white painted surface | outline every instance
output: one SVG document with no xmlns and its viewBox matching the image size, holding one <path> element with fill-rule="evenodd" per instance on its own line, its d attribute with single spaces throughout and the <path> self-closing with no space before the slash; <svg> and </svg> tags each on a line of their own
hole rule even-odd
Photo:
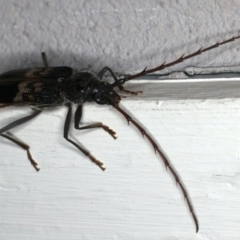
<svg viewBox="0 0 240 240">
<path fill-rule="evenodd" d="M 110 107 L 98 106 L 86 104 L 83 122 L 102 121 L 118 132 L 119 137 L 115 142 L 102 130 L 80 132 L 72 131 L 75 140 L 79 139 L 94 155 L 105 162 L 107 170 L 102 172 L 85 158 L 62 138 L 62 130 L 66 108 L 62 108 L 44 113 L 26 126 L 15 129 L 13 133 L 31 145 L 32 154 L 41 166 L 41 171 L 37 174 L 27 161 L 26 153 L 6 140 L 1 139 L 0 166 L 0 239 L 167 239 L 239 239 L 240 209 L 239 205 L 240 189 L 239 149 L 240 143 L 240 101 L 235 94 L 239 83 L 230 87 L 214 88 L 213 95 L 220 96 L 207 99 L 205 94 L 197 100 L 185 99 L 178 94 L 175 100 L 165 98 L 125 99 L 121 102 L 154 136 L 180 174 L 188 190 L 200 223 L 200 231 L 196 235 L 192 220 L 180 192 L 161 162 L 160 158 L 153 153 L 152 149 L 132 126 L 128 127 L 124 118 Z M 141 70 L 145 65 L 151 66 L 178 58 L 183 53 L 188 53 L 208 44 L 236 35 L 239 29 L 239 1 L 215 1 L 181 1 L 170 3 L 166 1 L 90 1 L 19 1 L 13 0 L 0 2 L 1 40 L 0 68 L 2 72 L 10 69 L 41 65 L 40 51 L 47 51 L 51 65 L 67 65 L 77 68 L 92 65 L 93 70 L 98 71 L 105 65 L 112 67 L 114 71 L 123 72 Z M 238 64 L 240 59 L 239 48 L 239 40 L 228 45 L 195 58 L 172 68 L 173 70 L 192 65 L 212 65 L 217 66 Z M 26 109 L 1 109 L 0 127 L 27 113 Z M 176 88 L 176 92 L 183 88 L 180 83 Z M 209 93 L 207 85 L 200 85 Z"/>
</svg>

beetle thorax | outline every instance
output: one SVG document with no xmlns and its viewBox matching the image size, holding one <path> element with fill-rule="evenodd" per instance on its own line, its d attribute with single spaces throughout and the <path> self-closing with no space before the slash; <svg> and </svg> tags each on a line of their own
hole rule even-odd
<svg viewBox="0 0 240 240">
<path fill-rule="evenodd" d="M 66 81 L 63 88 L 63 94 L 65 99 L 72 102 L 77 103 L 83 103 L 87 101 L 92 101 L 92 93 L 95 86 L 99 82 L 97 78 L 92 74 L 87 72 L 80 72 L 73 75 L 68 79 Z"/>
</svg>

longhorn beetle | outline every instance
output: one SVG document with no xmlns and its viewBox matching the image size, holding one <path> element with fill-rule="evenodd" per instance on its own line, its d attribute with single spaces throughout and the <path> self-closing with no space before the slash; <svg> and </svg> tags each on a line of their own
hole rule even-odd
<svg viewBox="0 0 240 240">
<path fill-rule="evenodd" d="M 126 82 L 163 69 L 174 65 L 224 44 L 228 43 L 240 38 L 240 36 L 236 36 L 224 41 L 215 44 L 205 48 L 201 48 L 192 54 L 187 55 L 183 55 L 177 60 L 167 63 L 161 65 L 151 69 L 146 68 L 140 72 L 134 75 L 117 78 L 113 72 L 109 67 L 104 67 L 96 76 L 92 73 L 84 71 L 73 73 L 73 69 L 65 66 L 59 67 L 49 67 L 45 53 L 42 53 L 42 57 L 45 67 L 11 70 L 0 75 L 0 108 L 24 104 L 28 104 L 33 110 L 32 114 L 17 120 L 0 129 L 1 136 L 11 141 L 26 150 L 29 159 L 33 167 L 38 171 L 40 170 L 37 163 L 32 157 L 30 152 L 30 148 L 27 144 L 16 138 L 7 130 L 9 130 L 27 122 L 39 115 L 46 107 L 56 107 L 64 104 L 68 109 L 64 127 L 63 135 L 65 139 L 76 147 L 94 163 L 103 170 L 105 170 L 104 164 L 92 155 L 88 151 L 72 140 L 68 136 L 71 121 L 72 111 L 72 103 L 77 104 L 77 108 L 75 112 L 74 121 L 74 125 L 76 129 L 81 130 L 95 128 L 101 128 L 107 132 L 116 140 L 116 133 L 107 126 L 101 123 L 95 123 L 83 127 L 79 127 L 82 115 L 82 105 L 86 102 L 95 102 L 102 105 L 106 104 L 112 106 L 117 110 L 130 122 L 146 137 L 153 147 L 155 152 L 159 154 L 165 165 L 170 171 L 181 190 L 187 202 L 188 207 L 194 221 L 196 228 L 196 232 L 198 232 L 199 226 L 198 221 L 186 189 L 180 180 L 180 178 L 165 155 L 159 148 L 156 142 L 139 123 L 135 120 L 119 106 L 121 98 L 113 89 L 117 87 L 122 91 L 131 94 L 137 94 L 141 92 L 134 92 L 124 89 L 123 84 Z M 105 81 L 101 81 L 104 75 L 107 70 L 114 79 L 114 83 L 109 83 Z"/>
</svg>

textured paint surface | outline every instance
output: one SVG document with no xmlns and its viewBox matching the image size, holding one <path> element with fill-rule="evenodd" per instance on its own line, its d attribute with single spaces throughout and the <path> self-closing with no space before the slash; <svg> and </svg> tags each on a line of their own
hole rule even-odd
<svg viewBox="0 0 240 240">
<path fill-rule="evenodd" d="M 46 112 L 30 123 L 13 131 L 15 135 L 30 144 L 33 155 L 41 167 L 41 171 L 37 174 L 28 161 L 25 152 L 4 139 L 0 139 L 0 239 L 45 239 L 139 239 L 239 239 L 240 209 L 239 205 L 240 193 L 240 100 L 231 97 L 231 90 L 236 93 L 237 83 L 226 91 L 223 83 L 222 88 L 212 88 L 214 99 L 208 98 L 204 94 L 204 86 L 209 94 L 209 85 L 202 85 L 203 97 L 196 100 L 183 100 L 184 87 L 176 83 L 177 98 L 145 99 L 123 99 L 123 105 L 139 119 L 159 143 L 179 173 L 188 190 L 200 223 L 200 231 L 196 235 L 192 220 L 181 194 L 169 173 L 165 169 L 160 158 L 154 154 L 152 148 L 131 125 L 128 127 L 125 119 L 112 108 L 87 104 L 84 110 L 83 123 L 101 121 L 117 131 L 119 138 L 115 141 L 102 130 L 78 132 L 74 130 L 70 133 L 83 144 L 94 155 L 106 163 L 107 168 L 104 173 L 92 164 L 62 138 L 65 108 Z M 165 1 L 44 1 L 10 0 L 0 2 L 1 72 L 16 68 L 35 66 L 42 66 L 40 52 L 46 51 L 51 65 L 66 65 L 76 68 L 92 66 L 91 70 L 98 71 L 106 65 L 119 72 L 136 71 L 146 66 L 153 66 L 176 59 L 183 54 L 238 34 L 240 24 L 239 13 L 240 5 L 238 1 L 178 1 L 171 4 Z M 240 61 L 239 46 L 240 40 L 173 67 L 173 71 L 192 65 L 203 66 L 237 65 Z M 1 110 L 0 127 L 22 116 L 31 110 L 10 108 Z M 172 90 L 165 87 L 165 96 Z M 218 99 L 223 91 L 225 99 Z M 199 85 L 194 85 L 196 93 Z M 152 88 L 145 87 L 146 91 Z"/>
</svg>

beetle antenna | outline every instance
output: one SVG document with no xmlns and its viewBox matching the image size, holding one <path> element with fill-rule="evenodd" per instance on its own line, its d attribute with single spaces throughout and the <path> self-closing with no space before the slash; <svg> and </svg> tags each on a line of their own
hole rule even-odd
<svg viewBox="0 0 240 240">
<path fill-rule="evenodd" d="M 210 46 L 205 48 L 201 48 L 194 52 L 188 55 L 183 54 L 181 57 L 174 61 L 167 63 L 164 62 L 164 63 L 157 67 L 150 69 L 147 70 L 146 66 L 141 72 L 138 73 L 127 77 L 121 78 L 112 84 L 112 87 L 115 87 L 123 85 L 126 81 L 132 80 L 146 75 L 150 73 L 156 72 L 172 66 L 182 62 L 188 59 L 196 56 L 202 54 L 200 53 L 206 52 L 212 49 L 216 48 L 220 46 L 236 40 L 240 38 L 240 36 L 235 36 L 233 37 L 228 39 L 224 41 L 218 42 Z"/>
<path fill-rule="evenodd" d="M 196 232 L 198 232 L 199 227 L 197 218 L 193 208 L 193 206 L 189 197 L 187 191 L 185 187 L 181 181 L 179 176 L 177 172 L 171 165 L 169 161 L 165 155 L 162 151 L 158 146 L 156 142 L 146 131 L 138 122 L 132 119 L 130 115 L 117 105 L 114 105 L 113 103 L 113 107 L 117 109 L 126 119 L 128 122 L 129 123 L 130 122 L 140 131 L 144 138 L 145 137 L 146 137 L 153 147 L 156 154 L 157 153 L 158 153 L 163 161 L 166 167 L 166 169 L 169 169 L 174 178 L 176 182 L 180 187 L 185 199 L 186 199 L 189 210 L 191 212 L 196 228 Z"/>
</svg>

